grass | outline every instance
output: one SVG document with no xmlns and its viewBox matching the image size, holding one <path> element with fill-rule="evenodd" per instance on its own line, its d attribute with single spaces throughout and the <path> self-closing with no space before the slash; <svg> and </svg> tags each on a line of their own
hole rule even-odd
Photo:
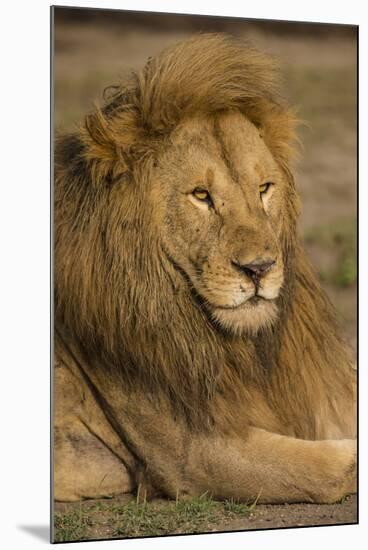
<svg viewBox="0 0 368 550">
<path fill-rule="evenodd" d="M 64 513 L 55 513 L 55 542 L 61 542 L 105 538 L 124 538 L 173 534 L 210 532 L 221 528 L 213 529 L 219 525 L 224 526 L 233 519 L 251 515 L 256 503 L 249 505 L 232 500 L 216 501 L 206 494 L 199 497 L 186 500 L 145 502 L 131 501 L 125 504 L 115 503 L 99 503 L 89 506 L 81 503 L 79 509 Z"/>
<path fill-rule="evenodd" d="M 81 503 L 79 510 L 74 510 L 71 512 L 66 514 L 56 513 L 54 519 L 55 542 L 66 542 L 74 540 L 81 540 L 85 539 L 87 531 L 87 527 L 91 522 L 89 516 L 84 512 Z"/>
<path fill-rule="evenodd" d="M 332 224 L 315 227 L 307 232 L 305 236 L 305 241 L 307 245 L 316 245 L 322 250 L 334 250 L 335 260 L 330 268 L 320 270 L 320 276 L 323 281 L 342 288 L 351 286 L 355 284 L 357 280 L 357 229 L 355 217 L 341 220 Z"/>
</svg>

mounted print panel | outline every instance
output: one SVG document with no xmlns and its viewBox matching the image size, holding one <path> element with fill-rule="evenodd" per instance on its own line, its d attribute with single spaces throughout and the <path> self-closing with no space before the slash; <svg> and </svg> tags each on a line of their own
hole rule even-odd
<svg viewBox="0 0 368 550">
<path fill-rule="evenodd" d="M 62 542 L 357 523 L 356 498 L 356 299 L 357 26 L 57 7 L 52 9 L 53 34 L 54 152 L 53 172 L 54 312 L 53 408 L 53 542 Z"/>
</svg>

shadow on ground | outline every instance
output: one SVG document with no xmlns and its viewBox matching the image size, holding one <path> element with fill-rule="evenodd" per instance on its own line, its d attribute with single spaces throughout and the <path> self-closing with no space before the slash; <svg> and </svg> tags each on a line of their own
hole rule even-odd
<svg viewBox="0 0 368 550">
<path fill-rule="evenodd" d="M 50 541 L 50 527 L 47 525 L 19 525 L 18 524 L 17 529 L 21 530 L 29 534 L 45 543 L 49 543 Z"/>
</svg>

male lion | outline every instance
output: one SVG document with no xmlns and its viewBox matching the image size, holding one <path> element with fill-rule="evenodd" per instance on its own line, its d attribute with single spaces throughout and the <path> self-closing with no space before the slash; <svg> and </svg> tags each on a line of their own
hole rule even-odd
<svg viewBox="0 0 368 550">
<path fill-rule="evenodd" d="M 329 503 L 355 491 L 355 374 L 349 350 L 340 337 L 333 310 L 308 263 L 296 228 L 299 206 L 290 164 L 294 138 L 295 117 L 279 98 L 277 70 L 272 60 L 228 36 L 202 35 L 170 47 L 110 94 L 104 106 L 89 114 L 78 132 L 57 139 L 55 158 L 55 350 L 54 469 L 55 499 L 67 501 L 108 496 L 137 490 L 174 497 L 209 493 L 215 498 L 270 503 L 299 502 Z"/>
</svg>

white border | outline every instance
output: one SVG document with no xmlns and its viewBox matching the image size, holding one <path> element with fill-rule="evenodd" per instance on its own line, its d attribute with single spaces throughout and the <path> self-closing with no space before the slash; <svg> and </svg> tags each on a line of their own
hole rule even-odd
<svg viewBox="0 0 368 550">
<path fill-rule="evenodd" d="M 47 526 L 49 518 L 49 200 L 49 0 L 19 0 L 12 3 L 3 3 L 1 10 L 2 27 L 1 104 L 2 173 L 0 187 L 1 282 L 0 286 L 1 340 L 0 364 L 2 372 L 1 412 L 1 468 L 2 478 L 0 495 L 1 519 L 0 542 L 4 548 L 32 548 L 45 545 L 42 541 L 18 526 Z M 82 543 L 81 549 L 96 543 L 98 548 L 112 548 L 119 544 L 131 548 L 220 548 L 224 545 L 234 548 L 296 548 L 363 548 L 363 537 L 367 538 L 368 511 L 367 496 L 367 375 L 363 358 L 367 357 L 365 339 L 367 294 L 362 283 L 360 292 L 361 310 L 360 326 L 361 454 L 360 525 L 197 536 L 94 543 Z M 367 182 L 367 52 L 367 19 L 364 13 L 364 2 L 353 0 L 346 2 L 311 0 L 299 3 L 294 0 L 262 1 L 241 4 L 238 0 L 222 2 L 199 0 L 172 1 L 166 0 L 86 0 L 78 2 L 64 0 L 60 5 L 130 9 L 136 10 L 235 16 L 258 18 L 360 24 L 361 87 L 360 182 Z M 360 186 L 360 240 L 361 244 L 360 281 L 367 281 L 367 258 L 363 251 L 367 229 L 367 218 L 362 211 L 367 202 L 367 185 Z"/>
</svg>

